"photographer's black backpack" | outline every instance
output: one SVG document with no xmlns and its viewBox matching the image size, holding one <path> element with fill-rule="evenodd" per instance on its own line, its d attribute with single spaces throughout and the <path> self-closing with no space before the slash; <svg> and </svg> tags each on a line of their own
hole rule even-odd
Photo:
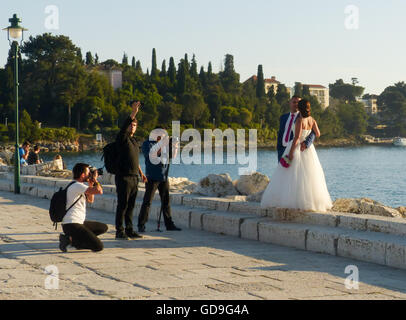
<svg viewBox="0 0 406 320">
<path fill-rule="evenodd" d="M 75 181 L 71 183 L 64 189 L 61 187 L 59 191 L 55 192 L 51 199 L 49 211 L 50 217 L 55 227 L 55 231 L 57 228 L 57 223 L 62 222 L 63 219 L 67 212 L 68 211 L 79 201 L 82 196 L 82 194 L 66 211 L 67 195 L 67 189 L 76 182 Z"/>
<path fill-rule="evenodd" d="M 106 169 L 108 173 L 112 174 L 116 174 L 117 173 L 118 165 L 118 155 L 116 142 L 112 142 L 114 143 L 107 144 L 103 149 L 102 161 L 104 158 L 104 164 Z"/>
</svg>

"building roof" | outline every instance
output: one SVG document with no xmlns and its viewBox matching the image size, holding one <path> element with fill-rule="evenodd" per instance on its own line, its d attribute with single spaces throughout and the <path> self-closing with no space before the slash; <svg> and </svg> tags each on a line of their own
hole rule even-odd
<svg viewBox="0 0 406 320">
<path fill-rule="evenodd" d="M 266 83 L 271 83 L 280 84 L 280 82 L 276 80 L 277 79 L 273 76 L 269 79 L 270 78 L 264 79 L 265 84 Z M 246 80 L 245 82 L 249 81 L 250 80 L 255 81 L 253 82 L 257 81 L 257 77 L 258 76 L 254 75 L 253 76 Z"/>
<path fill-rule="evenodd" d="M 327 88 L 321 85 L 311 84 L 302 84 L 302 86 L 308 86 L 310 88 L 316 88 L 325 89 Z"/>
</svg>

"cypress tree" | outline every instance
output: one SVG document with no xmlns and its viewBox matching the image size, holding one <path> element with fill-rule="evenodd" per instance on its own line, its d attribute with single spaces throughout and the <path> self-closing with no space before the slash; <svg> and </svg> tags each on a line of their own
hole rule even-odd
<svg viewBox="0 0 406 320">
<path fill-rule="evenodd" d="M 190 68 L 190 65 L 188 59 L 188 55 L 189 54 L 185 53 L 184 61 L 186 72 L 189 72 Z"/>
<path fill-rule="evenodd" d="M 310 89 L 308 85 L 303 85 L 303 89 L 302 94 L 304 96 L 310 96 Z"/>
<path fill-rule="evenodd" d="M 90 51 L 86 53 L 86 57 L 85 64 L 88 65 L 93 65 L 94 63 L 93 57 Z M 97 57 L 97 54 L 96 55 Z"/>
<path fill-rule="evenodd" d="M 141 73 L 143 72 L 142 69 L 141 64 L 139 60 L 138 59 L 135 65 L 135 68 L 137 72 Z"/>
<path fill-rule="evenodd" d="M 174 84 L 176 79 L 176 69 L 173 57 L 170 58 L 170 59 L 168 71 L 168 75 L 171 83 Z"/>
<path fill-rule="evenodd" d="M 132 58 L 132 68 L 135 69 L 136 67 L 136 61 L 134 55 Z"/>
<path fill-rule="evenodd" d="M 265 86 L 263 70 L 263 66 L 259 64 L 258 69 L 257 77 L 256 90 L 256 94 L 257 98 L 261 98 L 265 96 Z"/>
<path fill-rule="evenodd" d="M 197 68 L 197 64 L 196 59 L 194 53 L 193 55 L 190 71 L 190 76 L 195 79 L 199 78 L 198 77 Z"/>
<path fill-rule="evenodd" d="M 122 63 L 125 67 L 126 66 L 128 65 L 128 57 L 126 53 L 123 54 Z"/>
<path fill-rule="evenodd" d="M 212 63 L 210 62 L 209 61 L 207 75 L 209 79 L 212 75 L 212 71 L 213 73 L 212 68 Z"/>
<path fill-rule="evenodd" d="M 294 90 L 294 94 L 300 97 L 302 97 L 303 93 L 303 87 L 301 83 L 299 82 L 295 82 Z"/>
<path fill-rule="evenodd" d="M 199 80 L 201 84 L 202 87 L 205 88 L 207 83 L 207 79 L 206 74 L 204 70 L 204 69 L 203 65 L 200 70 L 199 76 Z"/>
<path fill-rule="evenodd" d="M 156 52 L 155 48 L 153 48 L 152 55 L 152 62 L 151 77 L 154 78 L 157 76 L 158 76 L 157 62 L 156 57 Z"/>
<path fill-rule="evenodd" d="M 183 94 L 186 90 L 186 75 L 187 71 L 186 68 L 186 64 L 184 60 L 181 60 L 181 61 L 178 66 L 177 81 L 177 89 L 179 96 L 182 96 Z"/>
<path fill-rule="evenodd" d="M 98 65 L 99 63 L 99 57 L 97 53 L 95 55 L 95 60 L 94 61 L 95 65 Z"/>
<path fill-rule="evenodd" d="M 160 74 L 161 77 L 166 77 L 167 74 L 166 69 L 166 60 L 163 60 Z"/>
</svg>

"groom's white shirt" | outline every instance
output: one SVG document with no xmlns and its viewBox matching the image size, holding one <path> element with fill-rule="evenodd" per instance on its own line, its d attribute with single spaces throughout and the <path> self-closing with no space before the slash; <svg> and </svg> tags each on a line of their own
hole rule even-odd
<svg viewBox="0 0 406 320">
<path fill-rule="evenodd" d="M 297 117 L 299 113 L 299 111 L 295 113 L 293 113 L 294 116 L 293 121 L 291 129 L 289 133 L 287 132 L 288 130 L 289 125 L 291 120 L 292 114 L 292 113 L 289 113 L 289 117 L 285 125 L 285 128 L 282 141 L 282 144 L 285 148 L 288 144 L 290 139 L 289 140 L 292 131 L 292 129 L 294 133 L 295 131 L 295 122 Z M 288 142 L 285 142 L 286 137 L 287 133 L 289 135 L 288 138 Z"/>
</svg>

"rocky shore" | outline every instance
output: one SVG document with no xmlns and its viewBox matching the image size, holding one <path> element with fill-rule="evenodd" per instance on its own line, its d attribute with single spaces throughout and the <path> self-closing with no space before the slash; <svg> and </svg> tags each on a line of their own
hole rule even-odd
<svg viewBox="0 0 406 320">
<path fill-rule="evenodd" d="M 182 194 L 195 194 L 203 196 L 222 198 L 244 202 L 260 202 L 262 195 L 270 180 L 267 176 L 257 172 L 255 172 L 249 175 L 243 176 L 238 179 L 233 181 L 228 173 L 220 174 L 211 174 L 203 178 L 197 183 L 193 182 L 186 178 L 180 177 L 170 177 L 169 180 L 171 192 Z M 392 208 L 383 204 L 368 198 L 356 199 L 336 199 L 333 204 L 332 212 L 340 212 L 360 214 L 365 214 L 398 218 L 406 218 L 406 206 Z M 21 167 L 21 173 L 24 175 L 29 175 L 71 179 L 73 173 L 69 170 L 64 170 L 63 164 L 63 160 L 59 159 L 47 163 Z M 13 151 L 5 149 L 0 151 L 0 172 L 12 172 L 13 168 L 12 164 Z M 105 185 L 114 185 L 114 175 L 106 173 L 99 178 L 100 182 Z"/>
</svg>

